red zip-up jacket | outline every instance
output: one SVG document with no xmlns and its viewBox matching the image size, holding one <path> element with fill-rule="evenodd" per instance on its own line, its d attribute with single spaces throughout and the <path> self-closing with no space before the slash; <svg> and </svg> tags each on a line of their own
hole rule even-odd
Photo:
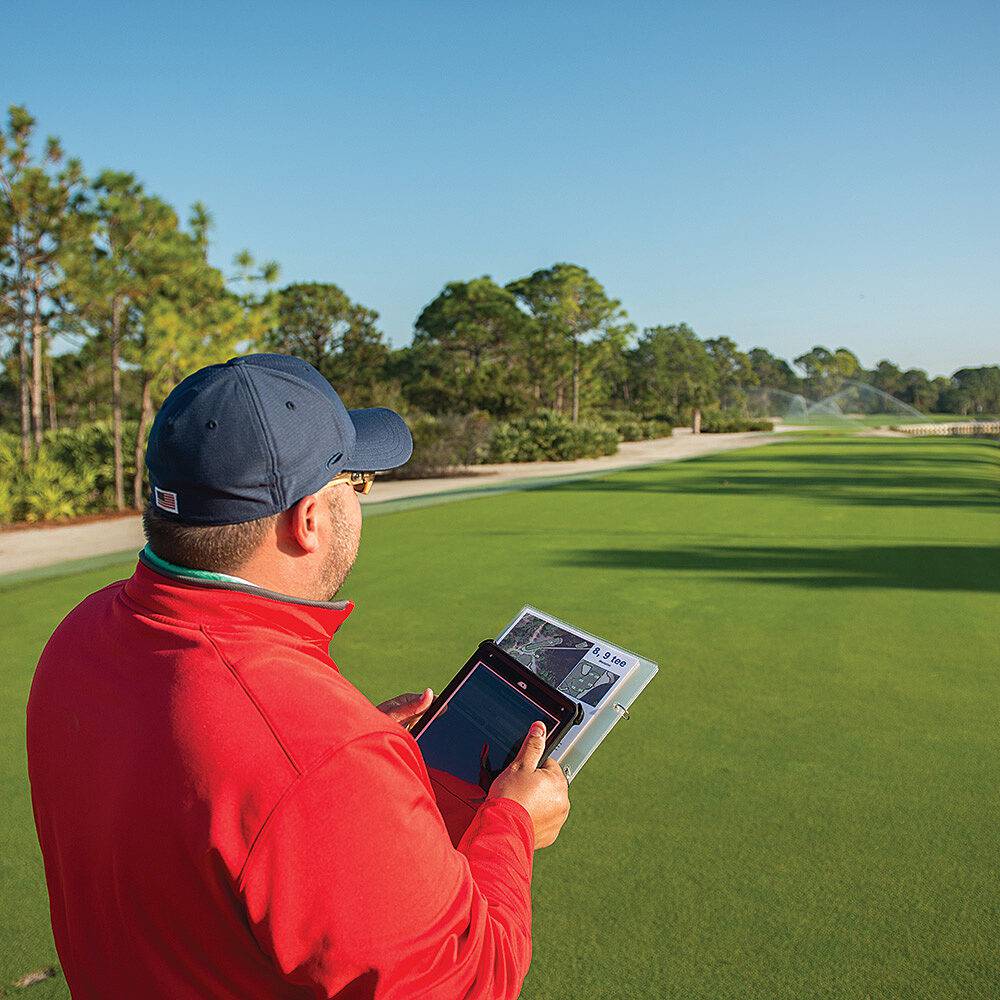
<svg viewBox="0 0 1000 1000">
<path fill-rule="evenodd" d="M 33 805 L 48 887 L 55 943 L 74 1000 L 308 998 L 401 1000 L 516 997 L 529 967 L 533 827 L 525 808 L 509 799 L 488 800 L 456 849 L 449 840 L 416 742 L 342 677 L 328 654 L 329 642 L 354 605 L 300 601 L 238 584 L 196 583 L 164 576 L 140 562 L 133 576 L 89 596 L 59 625 L 39 661 L 28 705 L 28 759 Z"/>
</svg>

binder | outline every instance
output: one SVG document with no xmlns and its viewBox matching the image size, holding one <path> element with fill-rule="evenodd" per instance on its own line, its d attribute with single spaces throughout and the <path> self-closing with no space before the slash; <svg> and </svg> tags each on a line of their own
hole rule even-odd
<svg viewBox="0 0 1000 1000">
<path fill-rule="evenodd" d="M 526 604 L 500 633 L 496 643 L 509 654 L 579 703 L 585 712 L 582 721 L 572 727 L 552 751 L 551 757 L 559 763 L 568 781 L 572 781 L 587 760 L 620 720 L 630 718 L 630 708 L 659 670 L 655 662 L 584 631 Z M 584 687 L 592 673 L 600 683 L 587 691 Z"/>
</svg>

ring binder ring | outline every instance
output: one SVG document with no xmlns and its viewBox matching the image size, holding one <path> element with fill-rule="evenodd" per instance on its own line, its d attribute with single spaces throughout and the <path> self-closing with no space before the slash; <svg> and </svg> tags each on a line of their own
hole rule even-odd
<svg viewBox="0 0 1000 1000">
<path fill-rule="evenodd" d="M 626 721 L 630 719 L 630 714 L 628 709 L 620 704 L 616 702 L 615 707 L 620 710 L 622 714 L 622 718 Z"/>
</svg>

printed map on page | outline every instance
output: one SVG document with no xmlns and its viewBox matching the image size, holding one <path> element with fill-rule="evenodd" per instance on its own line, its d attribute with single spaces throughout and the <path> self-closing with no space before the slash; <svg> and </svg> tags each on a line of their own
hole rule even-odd
<svg viewBox="0 0 1000 1000">
<path fill-rule="evenodd" d="M 638 662 L 635 656 L 581 634 L 576 633 L 534 611 L 526 609 L 498 640 L 498 646 L 559 690 L 581 702 L 586 710 L 596 708 L 617 684 Z"/>
</svg>

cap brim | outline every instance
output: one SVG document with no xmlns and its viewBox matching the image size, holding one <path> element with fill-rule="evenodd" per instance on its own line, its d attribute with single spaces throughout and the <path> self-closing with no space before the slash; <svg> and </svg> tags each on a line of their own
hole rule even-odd
<svg viewBox="0 0 1000 1000">
<path fill-rule="evenodd" d="M 356 472 L 371 472 L 391 470 L 405 464 L 411 456 L 413 447 L 412 437 L 406 424 L 396 412 L 387 408 L 376 407 L 348 411 L 356 432 L 356 444 L 344 467 Z"/>
</svg>

